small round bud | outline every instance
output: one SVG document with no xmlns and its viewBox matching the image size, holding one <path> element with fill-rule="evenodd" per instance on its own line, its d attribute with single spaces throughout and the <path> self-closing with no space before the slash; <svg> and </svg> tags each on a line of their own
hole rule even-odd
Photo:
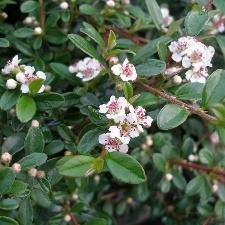
<svg viewBox="0 0 225 225">
<path fill-rule="evenodd" d="M 131 4 L 130 3 L 130 0 L 123 0 L 123 3 L 127 5 Z"/>
<path fill-rule="evenodd" d="M 37 171 L 37 175 L 36 173 L 37 178 L 42 179 L 45 177 L 45 172 L 40 170 L 41 171 Z"/>
<path fill-rule="evenodd" d="M 16 113 L 16 109 L 15 108 L 11 108 L 9 112 L 11 113 L 9 114 L 15 114 Z"/>
<path fill-rule="evenodd" d="M 78 194 L 74 192 L 71 197 L 73 199 L 71 200 L 77 201 L 78 199 Z"/>
<path fill-rule="evenodd" d="M 42 28 L 40 27 L 36 27 L 34 30 L 34 34 L 37 35 L 41 35 L 42 33 Z"/>
<path fill-rule="evenodd" d="M 196 155 L 191 154 L 188 156 L 188 160 L 191 162 L 195 162 L 198 161 L 198 156 Z"/>
<path fill-rule="evenodd" d="M 95 175 L 94 178 L 95 183 L 98 184 L 99 184 L 100 180 L 101 179 L 99 175 Z"/>
<path fill-rule="evenodd" d="M 219 136 L 217 132 L 216 131 L 214 132 L 210 135 L 210 139 L 212 143 L 212 144 L 216 144 L 214 145 L 219 144 Z"/>
<path fill-rule="evenodd" d="M 118 64 L 119 60 L 118 57 L 114 56 L 111 56 L 109 59 L 109 63 L 112 64 Z"/>
<path fill-rule="evenodd" d="M 51 87 L 50 85 L 46 85 L 45 87 L 45 91 L 48 92 L 50 92 L 52 88 Z"/>
<path fill-rule="evenodd" d="M 165 178 L 167 181 L 171 181 L 173 179 L 173 175 L 169 173 L 168 172 L 165 176 Z"/>
<path fill-rule="evenodd" d="M 213 184 L 212 189 L 213 193 L 217 192 L 219 188 L 218 184 L 214 183 L 216 184 Z"/>
<path fill-rule="evenodd" d="M 21 171 L 21 165 L 18 163 L 14 163 L 12 166 L 13 171 L 16 173 L 20 173 Z"/>
<path fill-rule="evenodd" d="M 7 90 L 8 89 L 15 89 L 17 86 L 17 82 L 13 79 L 8 79 L 6 83 Z"/>
<path fill-rule="evenodd" d="M 133 205 L 133 198 L 132 197 L 128 197 L 127 200 L 127 204 L 131 205 L 132 203 Z"/>
<path fill-rule="evenodd" d="M 66 156 L 71 156 L 72 154 L 72 152 L 70 151 L 65 151 L 64 154 Z"/>
<path fill-rule="evenodd" d="M 16 80 L 21 83 L 24 83 L 26 79 L 25 75 L 23 74 L 25 73 L 20 72 L 16 74 Z"/>
<path fill-rule="evenodd" d="M 71 220 L 71 216 L 68 214 L 67 213 L 64 217 L 64 221 L 66 222 L 70 222 Z"/>
<path fill-rule="evenodd" d="M 39 127 L 39 122 L 36 120 L 32 120 L 31 125 L 33 127 Z"/>
<path fill-rule="evenodd" d="M 125 15 L 129 15 L 129 11 L 125 10 L 124 13 Z"/>
<path fill-rule="evenodd" d="M 153 144 L 152 136 L 151 135 L 147 135 L 146 138 L 146 145 L 148 146 L 152 146 Z"/>
<path fill-rule="evenodd" d="M 34 177 L 36 177 L 37 173 L 37 169 L 32 167 L 32 169 L 31 167 L 28 171 L 29 176 Z"/>
<path fill-rule="evenodd" d="M 1 161 L 6 164 L 9 164 L 10 163 L 12 159 L 12 155 L 7 152 L 6 152 L 2 154 L 1 157 Z"/>
<path fill-rule="evenodd" d="M 33 23 L 35 19 L 34 17 L 29 16 L 25 18 L 23 22 L 25 22 L 23 23 L 29 25 Z"/>
<path fill-rule="evenodd" d="M 173 67 L 168 68 L 164 71 L 164 75 L 167 76 L 172 76 L 177 74 L 182 71 L 182 67 L 178 67 L 175 66 Z"/>
<path fill-rule="evenodd" d="M 68 3 L 64 1 L 65 2 L 63 2 L 60 4 L 60 8 L 65 9 L 63 10 L 68 9 L 69 5 Z"/>
<path fill-rule="evenodd" d="M 68 68 L 69 72 L 71 73 L 75 73 L 77 71 L 74 65 L 70 65 Z"/>
<path fill-rule="evenodd" d="M 181 84 L 182 82 L 182 78 L 180 76 L 176 75 L 173 77 L 173 83 L 177 85 Z"/>
<path fill-rule="evenodd" d="M 1 17 L 2 15 L 3 19 L 7 19 L 8 18 L 8 14 L 4 12 L 2 12 Z"/>
<path fill-rule="evenodd" d="M 106 2 L 107 6 L 112 7 L 116 6 L 115 5 L 115 1 L 113 0 L 109 0 Z"/>
<path fill-rule="evenodd" d="M 141 148 L 144 150 L 148 149 L 148 147 L 144 142 L 142 145 L 141 143 Z"/>
</svg>

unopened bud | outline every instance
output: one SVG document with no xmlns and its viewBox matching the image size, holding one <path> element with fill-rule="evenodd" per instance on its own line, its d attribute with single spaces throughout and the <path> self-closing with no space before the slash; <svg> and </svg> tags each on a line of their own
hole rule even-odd
<svg viewBox="0 0 225 225">
<path fill-rule="evenodd" d="M 167 181 L 171 181 L 173 179 L 173 175 L 169 173 L 168 172 L 165 176 L 165 178 Z"/>
<path fill-rule="evenodd" d="M 2 12 L 1 15 L 3 18 L 3 19 L 7 19 L 8 18 L 8 14 L 4 12 Z"/>
<path fill-rule="evenodd" d="M 36 120 L 32 120 L 31 125 L 33 127 L 39 127 L 39 122 Z"/>
<path fill-rule="evenodd" d="M 31 167 L 28 171 L 29 176 L 34 177 L 36 177 L 37 173 L 37 169 L 32 167 L 32 169 Z"/>
<path fill-rule="evenodd" d="M 72 200 L 77 201 L 78 199 L 78 194 L 74 192 L 72 195 Z"/>
<path fill-rule="evenodd" d="M 98 184 L 99 184 L 100 180 L 101 179 L 99 175 L 95 175 L 94 178 L 95 183 Z"/>
<path fill-rule="evenodd" d="M 210 139 L 212 143 L 216 145 L 217 144 L 219 143 L 219 136 L 217 132 L 216 131 L 214 132 L 210 135 Z"/>
<path fill-rule="evenodd" d="M 68 214 L 67 213 L 64 217 L 64 221 L 66 222 L 70 222 L 71 220 L 71 216 Z"/>
<path fill-rule="evenodd" d="M 71 156 L 72 154 L 72 152 L 70 151 L 65 151 L 64 154 L 66 156 Z"/>
<path fill-rule="evenodd" d="M 16 80 L 21 83 L 24 83 L 26 79 L 25 74 L 21 72 L 20 72 L 16 74 Z"/>
<path fill-rule="evenodd" d="M 7 152 L 6 152 L 2 154 L 1 157 L 1 161 L 5 164 L 9 164 L 12 160 L 12 155 Z"/>
<path fill-rule="evenodd" d="M 123 3 L 127 5 L 131 4 L 130 3 L 130 0 L 123 0 Z"/>
<path fill-rule="evenodd" d="M 20 173 L 21 171 L 21 165 L 18 163 L 14 163 L 12 166 L 13 171 L 16 173 Z"/>
<path fill-rule="evenodd" d="M 41 171 L 37 171 L 37 175 L 36 173 L 37 178 L 42 179 L 45 177 L 45 172 L 40 170 Z"/>
<path fill-rule="evenodd" d="M 180 76 L 176 75 L 173 77 L 173 83 L 177 85 L 181 84 L 182 82 L 182 78 Z"/>
<path fill-rule="evenodd" d="M 182 67 L 174 67 L 176 66 L 168 68 L 164 71 L 164 75 L 169 76 L 173 76 L 177 74 L 182 71 Z"/>
<path fill-rule="evenodd" d="M 133 198 L 132 197 L 128 197 L 127 200 L 127 204 L 131 205 L 132 203 L 133 205 Z"/>
<path fill-rule="evenodd" d="M 146 138 L 146 145 L 148 146 L 152 146 L 153 144 L 152 136 L 151 135 L 147 135 Z"/>
<path fill-rule="evenodd" d="M 141 148 L 144 150 L 148 149 L 148 148 L 147 144 L 143 143 L 142 145 L 141 143 Z"/>
<path fill-rule="evenodd" d="M 189 161 L 194 162 L 198 161 L 198 156 L 196 155 L 190 154 L 188 157 L 188 159 Z"/>
<path fill-rule="evenodd" d="M 109 59 L 109 63 L 112 64 L 117 64 L 119 61 L 118 57 L 115 56 L 111 56 Z"/>
<path fill-rule="evenodd" d="M 42 33 L 42 28 L 40 27 L 36 27 L 34 30 L 34 34 L 39 35 L 43 34 Z"/>
<path fill-rule="evenodd" d="M 6 83 L 7 90 L 8 89 L 15 89 L 17 86 L 17 82 L 13 79 L 8 79 Z"/>
<path fill-rule="evenodd" d="M 111 0 L 109 0 L 106 2 L 107 6 L 112 7 L 116 6 L 115 5 L 115 1 Z"/>
<path fill-rule="evenodd" d="M 214 193 L 218 191 L 219 187 L 218 188 L 218 184 L 213 184 L 212 189 L 212 190 Z"/>
<path fill-rule="evenodd" d="M 48 92 L 50 92 L 52 88 L 51 87 L 50 85 L 46 85 L 45 87 L 45 91 Z"/>
<path fill-rule="evenodd" d="M 63 10 L 68 9 L 69 5 L 68 3 L 64 1 L 65 2 L 63 2 L 60 4 L 60 8 L 65 9 Z"/>
</svg>

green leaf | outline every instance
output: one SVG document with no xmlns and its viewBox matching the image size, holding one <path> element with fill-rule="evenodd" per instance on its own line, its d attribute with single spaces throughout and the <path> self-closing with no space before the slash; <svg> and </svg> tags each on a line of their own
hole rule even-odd
<svg viewBox="0 0 225 225">
<path fill-rule="evenodd" d="M 137 97 L 133 103 L 134 106 L 145 106 L 145 107 L 153 105 L 159 103 L 160 99 L 160 98 L 148 92 L 141 92 L 139 96 Z"/>
<path fill-rule="evenodd" d="M 182 17 L 181 19 L 174 21 L 170 24 L 167 34 L 169 36 L 171 36 L 176 32 L 180 30 L 180 27 L 184 20 Z"/>
<path fill-rule="evenodd" d="M 216 39 L 220 48 L 221 48 L 222 53 L 225 59 L 225 37 L 221 35 L 217 35 L 219 36 L 216 36 Z"/>
<path fill-rule="evenodd" d="M 188 35 L 193 36 L 198 35 L 204 28 L 208 20 L 208 14 L 206 12 L 198 11 L 193 11 L 189 12 L 185 19 L 184 23 L 185 25 L 185 29 Z"/>
<path fill-rule="evenodd" d="M 38 92 L 40 89 L 43 83 L 43 79 L 36 79 L 30 83 L 29 86 L 29 90 L 31 94 L 35 94 L 38 93 Z"/>
<path fill-rule="evenodd" d="M 50 155 L 55 154 L 63 150 L 64 149 L 64 145 L 63 141 L 59 140 L 54 140 L 48 144 L 45 148 L 44 152 L 48 155 Z"/>
<path fill-rule="evenodd" d="M 156 0 L 145 0 L 145 2 L 147 6 L 148 11 L 155 25 L 158 30 L 161 30 L 162 26 L 163 20 L 162 14 L 159 6 Z"/>
<path fill-rule="evenodd" d="M 19 223 L 15 220 L 11 218 L 4 216 L 0 216 L 0 224 L 3 225 L 19 225 Z"/>
<path fill-rule="evenodd" d="M 84 154 L 89 152 L 94 149 L 95 146 L 98 145 L 99 142 L 98 141 L 99 135 L 103 133 L 103 130 L 98 128 L 95 128 L 85 133 L 80 140 L 78 146 L 77 145 L 78 152 Z"/>
<path fill-rule="evenodd" d="M 3 167 L 1 168 L 0 169 L 0 194 L 2 194 L 8 191 L 8 190 L 12 185 L 15 179 L 15 174 L 11 168 L 7 167 Z"/>
<path fill-rule="evenodd" d="M 78 48 L 82 50 L 83 52 L 92 57 L 98 60 L 100 59 L 100 57 L 97 52 L 95 48 L 87 41 L 82 37 L 76 34 L 69 34 L 68 37 L 71 42 Z"/>
<path fill-rule="evenodd" d="M 14 196 L 19 196 L 25 192 L 27 190 L 28 184 L 24 183 L 24 182 L 19 180 L 15 180 L 12 185 L 7 192 L 7 194 L 10 194 Z"/>
<path fill-rule="evenodd" d="M 204 185 L 204 177 L 200 176 L 197 176 L 194 178 L 187 184 L 186 189 L 186 194 L 190 196 L 192 196 L 200 192 L 201 186 Z"/>
<path fill-rule="evenodd" d="M 204 88 L 204 84 L 200 83 L 186 83 L 178 88 L 175 93 L 176 97 L 183 100 L 201 100 L 202 96 L 203 88 Z"/>
<path fill-rule="evenodd" d="M 96 124 L 97 125 L 101 125 L 106 123 L 108 119 L 107 119 L 105 115 L 100 113 L 99 111 L 91 106 L 88 106 L 88 115 L 92 123 Z"/>
<path fill-rule="evenodd" d="M 32 224 L 33 218 L 33 210 L 30 198 L 28 196 L 25 200 L 24 198 L 20 205 L 19 210 L 19 222 L 24 225 L 28 225 Z"/>
<path fill-rule="evenodd" d="M 18 208 L 19 206 L 16 200 L 11 198 L 7 198 L 0 201 L 0 209 L 5 210 L 13 210 Z"/>
<path fill-rule="evenodd" d="M 217 216 L 223 220 L 224 220 L 225 205 L 225 203 L 221 201 L 217 201 L 215 205 L 215 210 L 216 216 Z"/>
<path fill-rule="evenodd" d="M 28 0 L 30 1 L 26 1 L 21 4 L 20 8 L 21 12 L 26 13 L 32 12 L 33 11 L 37 9 L 39 5 L 37 5 L 39 4 L 35 1 Z"/>
<path fill-rule="evenodd" d="M 2 146 L 2 152 L 9 152 L 10 154 L 14 154 L 18 152 L 23 149 L 24 145 L 25 134 L 23 133 L 18 133 L 16 134 L 15 134 L 6 138 Z"/>
<path fill-rule="evenodd" d="M 67 39 L 65 33 L 64 34 L 61 30 L 51 29 L 50 31 L 50 28 L 47 32 L 47 39 L 49 43 L 59 45 L 64 44 L 62 43 L 66 42 Z"/>
<path fill-rule="evenodd" d="M 31 167 L 39 166 L 45 163 L 47 159 L 47 155 L 44 153 L 33 153 L 31 154 L 26 156 L 17 162 L 20 163 L 23 170 L 25 170 Z"/>
<path fill-rule="evenodd" d="M 104 48 L 104 41 L 99 33 L 92 25 L 85 22 L 83 22 L 83 26 L 85 26 L 79 30 L 84 33 L 90 37 L 92 39 L 102 48 Z"/>
<path fill-rule="evenodd" d="M 87 225 L 107 225 L 108 223 L 106 219 L 102 218 L 95 218 L 93 219 L 92 219 L 86 223 L 84 224 Z"/>
<path fill-rule="evenodd" d="M 28 38 L 33 36 L 34 34 L 34 33 L 33 29 L 25 27 L 23 27 L 16 29 L 14 32 L 14 36 L 18 38 Z"/>
<path fill-rule="evenodd" d="M 208 149 L 205 148 L 203 149 L 199 152 L 199 156 L 200 160 L 203 164 L 211 165 L 213 161 L 213 155 L 212 151 L 211 151 Z"/>
<path fill-rule="evenodd" d="M 79 11 L 84 14 L 89 15 L 93 15 L 95 16 L 99 14 L 99 10 L 98 9 L 94 7 L 89 4 L 83 4 L 79 6 Z"/>
<path fill-rule="evenodd" d="M 117 42 L 116 44 L 116 37 L 115 33 L 111 30 L 110 31 L 108 38 L 107 48 L 111 50 L 112 49 L 116 46 Z"/>
<path fill-rule="evenodd" d="M 10 44 L 8 40 L 4 38 L 0 38 L 0 48 L 6 48 L 10 46 Z"/>
<path fill-rule="evenodd" d="M 208 200 L 210 197 L 212 193 L 211 186 L 211 185 L 207 179 L 208 178 L 203 177 L 204 182 L 201 186 L 200 191 L 200 195 L 201 199 L 206 200 Z"/>
<path fill-rule="evenodd" d="M 144 182 L 146 179 L 145 172 L 144 170 L 138 161 L 129 155 L 119 152 L 112 152 L 106 154 L 105 158 L 107 166 L 111 174 L 116 178 L 124 182 L 134 184 L 138 184 Z"/>
<path fill-rule="evenodd" d="M 225 7 L 224 0 L 214 0 L 213 3 L 216 7 L 218 11 L 219 10 L 224 16 L 225 14 Z"/>
<path fill-rule="evenodd" d="M 96 158 L 94 158 L 90 156 L 79 155 L 77 156 L 69 157 L 69 159 L 64 157 L 57 163 L 57 168 L 60 174 L 64 176 L 73 177 L 82 177 L 87 175 L 88 170 L 90 170 L 95 159 Z"/>
<path fill-rule="evenodd" d="M 124 85 L 123 90 L 125 98 L 128 100 L 133 97 L 133 87 L 131 83 L 127 82 L 125 82 Z"/>
<path fill-rule="evenodd" d="M 206 108 L 216 104 L 223 100 L 225 97 L 224 85 L 225 81 L 225 71 L 220 69 L 212 73 L 209 77 L 204 88 L 202 98 L 202 105 Z"/>
<path fill-rule="evenodd" d="M 14 44 L 15 44 L 16 48 L 21 52 L 27 56 L 33 57 L 31 56 L 33 56 L 33 52 L 31 46 L 25 42 L 17 40 L 16 40 Z"/>
<path fill-rule="evenodd" d="M 0 102 L 0 108 L 3 110 L 8 110 L 12 108 L 16 103 L 17 102 L 19 97 L 20 97 L 21 92 L 18 90 L 7 90 L 7 92 L 6 90 L 2 96 L 1 95 Z"/>
<path fill-rule="evenodd" d="M 63 95 L 61 95 L 57 93 L 52 92 L 50 93 L 42 93 L 35 96 L 35 102 L 36 100 L 38 110 L 42 111 L 51 110 L 57 108 L 58 108 L 64 104 L 64 99 Z"/>
<path fill-rule="evenodd" d="M 161 171 L 164 172 L 166 171 L 166 164 L 167 166 L 166 158 L 160 153 L 155 153 L 153 156 L 153 162 L 156 168 Z"/>
<path fill-rule="evenodd" d="M 167 61 L 169 54 L 168 48 L 166 44 L 164 43 L 158 43 L 157 48 L 158 53 L 160 60 L 167 62 Z"/>
<path fill-rule="evenodd" d="M 176 127 L 180 125 L 185 122 L 185 121 L 188 117 L 189 113 L 190 112 L 185 109 L 179 106 L 172 104 L 168 104 L 164 106 L 159 113 L 157 119 L 157 123 L 160 129 L 164 130 L 168 130 Z"/>
<path fill-rule="evenodd" d="M 43 152 L 45 143 L 44 141 L 44 137 L 40 128 L 38 127 L 30 127 L 28 131 L 27 135 L 25 139 L 24 147 L 25 147 L 26 154 L 30 154 L 36 152 Z"/>
<path fill-rule="evenodd" d="M 147 63 L 139 64 L 136 68 L 138 76 L 145 77 L 149 77 L 158 75 L 162 73 L 166 68 L 166 63 L 160 60 L 152 59 L 151 59 L 146 62 Z"/>
<path fill-rule="evenodd" d="M 24 123 L 27 122 L 32 119 L 36 112 L 36 104 L 32 97 L 25 95 L 20 97 L 16 105 L 16 114 L 19 120 Z"/>
<path fill-rule="evenodd" d="M 178 171 L 174 171 L 172 174 L 173 176 L 173 180 L 172 180 L 175 186 L 181 190 L 185 190 L 184 189 L 186 185 L 186 181 L 184 177 L 184 176 L 181 175 Z"/>
</svg>

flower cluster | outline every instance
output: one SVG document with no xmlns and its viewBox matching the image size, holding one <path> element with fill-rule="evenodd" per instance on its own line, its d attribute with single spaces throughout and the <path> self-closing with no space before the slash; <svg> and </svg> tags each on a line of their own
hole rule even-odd
<svg viewBox="0 0 225 225">
<path fill-rule="evenodd" d="M 76 73 L 76 76 L 82 79 L 83 82 L 85 82 L 89 81 L 93 79 L 97 76 L 98 76 L 100 72 L 101 72 L 104 67 L 100 62 L 95 59 L 89 58 L 91 57 L 87 57 L 82 60 L 81 60 L 74 64 L 69 66 L 69 71 L 72 73 Z"/>
<path fill-rule="evenodd" d="M 46 76 L 44 72 L 40 71 L 35 72 L 35 68 L 31 66 L 21 65 L 19 65 L 21 59 L 18 58 L 18 54 L 10 61 L 8 61 L 4 68 L 1 70 L 2 74 L 9 76 L 11 77 L 6 81 L 6 85 L 7 89 L 13 89 L 17 88 L 18 84 L 20 85 L 20 89 L 22 93 L 29 93 L 30 91 L 29 86 L 32 82 L 36 80 L 40 80 L 44 81 L 46 80 Z M 45 86 L 42 84 L 39 89 L 38 92 L 39 93 L 43 92 L 45 90 Z"/>
<path fill-rule="evenodd" d="M 225 30 L 225 16 L 219 15 L 221 14 L 216 14 L 209 22 L 208 24 L 209 28 L 209 33 L 213 35 L 219 33 L 223 33 Z"/>
<path fill-rule="evenodd" d="M 129 63 L 128 59 L 124 59 L 126 60 L 121 64 L 117 64 L 111 67 L 111 69 L 114 75 L 119 76 L 120 76 L 120 78 L 124 81 L 133 81 L 137 79 L 137 73 L 134 65 L 130 63 Z"/>
<path fill-rule="evenodd" d="M 152 122 L 152 118 L 146 114 L 145 109 L 140 106 L 135 108 L 123 97 L 116 98 L 115 96 L 111 96 L 110 100 L 107 104 L 99 105 L 99 112 L 105 114 L 107 118 L 112 120 L 114 124 L 110 126 L 108 132 L 100 135 L 99 138 L 99 143 L 103 145 L 106 150 L 110 152 L 115 151 L 119 151 L 125 153 L 128 151 L 128 145 L 131 139 L 139 136 L 140 133 L 143 132 L 143 127 L 150 127 Z"/>
<path fill-rule="evenodd" d="M 165 7 L 162 7 L 160 8 L 163 20 L 162 30 L 163 29 L 166 33 L 168 29 L 167 28 L 174 20 L 174 19 L 170 14 L 170 13 L 169 9 Z"/>
<path fill-rule="evenodd" d="M 188 69 L 185 74 L 186 75 L 186 79 L 191 81 L 192 82 L 196 82 L 205 83 L 206 79 L 208 75 L 208 71 L 207 67 L 212 67 L 211 61 L 213 56 L 215 52 L 215 49 L 211 46 L 207 46 L 193 37 L 188 36 L 186 37 L 182 37 L 177 40 L 179 41 L 174 41 L 169 45 L 169 49 L 172 54 L 172 58 L 175 62 L 180 63 L 181 63 L 184 69 Z"/>
</svg>

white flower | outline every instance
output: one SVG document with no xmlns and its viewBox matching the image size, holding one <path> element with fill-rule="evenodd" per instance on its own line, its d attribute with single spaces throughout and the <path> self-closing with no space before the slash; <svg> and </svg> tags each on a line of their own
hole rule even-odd
<svg viewBox="0 0 225 225">
<path fill-rule="evenodd" d="M 139 106 L 133 109 L 134 108 L 130 106 L 129 108 L 130 108 L 131 113 L 134 113 L 135 114 L 137 123 L 146 127 L 150 127 L 152 123 L 153 119 L 149 116 L 146 116 L 146 111 L 143 107 Z"/>
<path fill-rule="evenodd" d="M 208 72 L 207 68 L 203 68 L 197 69 L 193 68 L 192 70 L 188 70 L 185 74 L 186 75 L 186 79 L 192 82 L 194 82 L 205 83 L 206 81 L 207 75 L 208 77 Z"/>
<path fill-rule="evenodd" d="M 127 81 L 131 80 L 132 81 L 136 80 L 137 76 L 136 70 L 134 65 L 130 63 L 129 63 L 128 59 L 124 59 L 126 60 L 122 63 L 124 64 L 118 64 L 111 67 L 112 72 L 117 76 L 121 76 L 120 77 L 123 81 Z"/>
<path fill-rule="evenodd" d="M 8 79 L 6 83 L 7 90 L 8 89 L 15 89 L 17 86 L 17 82 L 13 79 Z"/>
<path fill-rule="evenodd" d="M 116 6 L 115 5 L 115 1 L 113 0 L 107 0 L 106 2 L 107 6 L 112 7 Z"/>
<path fill-rule="evenodd" d="M 170 15 L 169 9 L 165 7 L 162 7 L 161 10 L 162 15 L 163 19 L 163 23 L 162 27 L 165 28 L 169 26 L 174 20 L 175 19 L 171 16 Z"/>
<path fill-rule="evenodd" d="M 119 61 L 118 57 L 114 56 L 111 56 L 109 59 L 109 63 L 113 64 L 117 64 Z"/>
<path fill-rule="evenodd" d="M 99 143 L 103 145 L 104 145 L 104 147 L 107 151 L 111 152 L 115 151 L 119 151 L 125 153 L 128 151 L 128 145 L 122 142 L 121 137 L 120 138 L 119 133 L 115 133 L 109 132 L 111 133 L 105 133 L 100 135 L 99 138 Z"/>
<path fill-rule="evenodd" d="M 18 58 L 18 55 L 14 56 L 12 60 L 7 62 L 6 66 L 2 69 L 2 73 L 5 74 L 9 74 L 13 72 L 13 70 L 17 68 L 21 60 L 21 59 Z"/>
<path fill-rule="evenodd" d="M 110 119 L 118 120 L 118 118 L 124 116 L 125 114 L 125 110 L 127 106 L 128 108 L 128 103 L 126 99 L 123 97 L 116 98 L 115 96 L 111 96 L 110 99 L 110 100 L 107 104 L 103 104 L 99 106 L 99 112 L 102 113 L 106 114 L 106 117 Z"/>
<path fill-rule="evenodd" d="M 68 3 L 64 1 L 65 2 L 63 2 L 60 4 L 60 8 L 65 9 L 63 10 L 68 9 L 69 5 Z"/>
<path fill-rule="evenodd" d="M 21 83 L 24 83 L 26 79 L 25 74 L 22 72 L 20 72 L 16 74 L 16 80 Z"/>
<path fill-rule="evenodd" d="M 211 22 L 210 20 L 208 24 L 209 28 L 209 33 L 213 35 L 213 34 L 222 33 L 225 31 L 225 16 L 219 15 L 221 14 L 216 14 L 211 20 Z"/>
<path fill-rule="evenodd" d="M 35 35 L 41 35 L 42 33 L 42 28 L 40 27 L 35 27 L 34 32 Z"/>
<path fill-rule="evenodd" d="M 103 69 L 103 65 L 99 63 L 96 59 L 93 59 L 89 57 L 87 57 L 82 60 L 81 60 L 77 63 L 73 65 L 69 66 L 69 68 L 68 68 L 71 73 L 77 73 L 76 76 L 82 79 L 83 83 L 84 82 L 94 79 L 95 77 L 99 75 L 99 74 L 102 70 Z"/>
</svg>

